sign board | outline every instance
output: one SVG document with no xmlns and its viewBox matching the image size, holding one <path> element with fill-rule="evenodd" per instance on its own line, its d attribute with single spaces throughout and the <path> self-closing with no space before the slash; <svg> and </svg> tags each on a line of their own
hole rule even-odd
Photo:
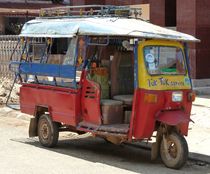
<svg viewBox="0 0 210 174">
<path fill-rule="evenodd" d="M 147 21 L 151 20 L 150 19 L 150 5 L 148 4 L 138 4 L 136 5 L 129 5 L 130 8 L 139 8 L 141 12 L 140 18 L 139 16 L 137 17 Z"/>
</svg>

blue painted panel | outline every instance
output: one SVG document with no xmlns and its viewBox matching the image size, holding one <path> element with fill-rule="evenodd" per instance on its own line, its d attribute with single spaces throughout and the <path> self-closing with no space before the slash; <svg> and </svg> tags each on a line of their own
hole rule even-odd
<svg viewBox="0 0 210 174">
<path fill-rule="evenodd" d="M 20 68 L 19 70 L 21 74 L 28 74 L 35 75 L 46 76 L 50 76 L 59 77 L 59 67 L 58 65 L 48 64 L 31 63 L 22 63 L 20 64 Z"/>
<path fill-rule="evenodd" d="M 60 77 L 67 78 L 75 78 L 76 74 L 76 67 L 75 66 L 67 65 L 61 65 L 60 68 Z"/>
<path fill-rule="evenodd" d="M 22 62 L 11 62 L 10 65 L 11 67 L 19 65 L 19 71 L 17 68 L 17 73 L 24 74 L 36 75 L 43 76 L 50 76 L 57 77 L 68 78 L 75 79 L 76 77 L 76 68 L 75 66 L 67 65 L 48 64 L 33 63 L 23 62 Z"/>
<path fill-rule="evenodd" d="M 188 44 L 186 43 L 184 43 L 184 49 L 185 57 L 187 65 L 189 79 L 190 79 L 191 88 L 192 90 L 192 85 L 191 72 L 190 65 L 189 52 Z"/>
</svg>

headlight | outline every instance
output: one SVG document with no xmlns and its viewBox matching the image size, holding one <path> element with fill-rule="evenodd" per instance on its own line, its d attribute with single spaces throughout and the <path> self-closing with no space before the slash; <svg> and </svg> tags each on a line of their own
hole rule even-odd
<svg viewBox="0 0 210 174">
<path fill-rule="evenodd" d="M 175 91 L 177 92 L 173 92 L 172 95 L 172 101 L 175 102 L 181 102 L 183 99 L 183 92 L 179 91 Z"/>
</svg>

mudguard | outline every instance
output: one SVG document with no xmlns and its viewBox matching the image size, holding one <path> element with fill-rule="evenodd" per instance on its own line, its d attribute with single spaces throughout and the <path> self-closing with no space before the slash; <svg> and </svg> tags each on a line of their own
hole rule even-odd
<svg viewBox="0 0 210 174">
<path fill-rule="evenodd" d="M 174 110 L 176 111 L 164 111 L 157 114 L 156 119 L 156 120 L 166 124 L 169 125 L 173 126 L 177 125 L 181 123 L 188 123 L 190 120 L 189 115 L 184 112 L 179 110 Z"/>
<path fill-rule="evenodd" d="M 37 132 L 37 121 L 38 123 L 37 118 L 32 118 L 30 119 L 29 132 L 29 137 L 34 137 L 38 135 Z"/>
</svg>

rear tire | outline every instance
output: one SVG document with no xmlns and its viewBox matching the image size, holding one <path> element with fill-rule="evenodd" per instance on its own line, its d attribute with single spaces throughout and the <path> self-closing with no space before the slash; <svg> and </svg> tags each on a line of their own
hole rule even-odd
<svg viewBox="0 0 210 174">
<path fill-rule="evenodd" d="M 59 136 L 59 124 L 55 122 L 53 122 L 49 116 L 44 114 L 40 116 L 38 123 L 38 135 L 40 144 L 46 147 L 55 147 L 57 144 Z"/>
<path fill-rule="evenodd" d="M 165 151 L 164 147 L 164 143 L 163 139 L 162 139 L 160 147 L 160 152 L 161 158 L 166 167 L 174 169 L 179 169 L 184 166 L 188 158 L 188 146 L 186 141 L 184 137 L 181 135 L 174 132 L 172 133 L 166 137 L 167 146 L 167 150 Z"/>
</svg>

